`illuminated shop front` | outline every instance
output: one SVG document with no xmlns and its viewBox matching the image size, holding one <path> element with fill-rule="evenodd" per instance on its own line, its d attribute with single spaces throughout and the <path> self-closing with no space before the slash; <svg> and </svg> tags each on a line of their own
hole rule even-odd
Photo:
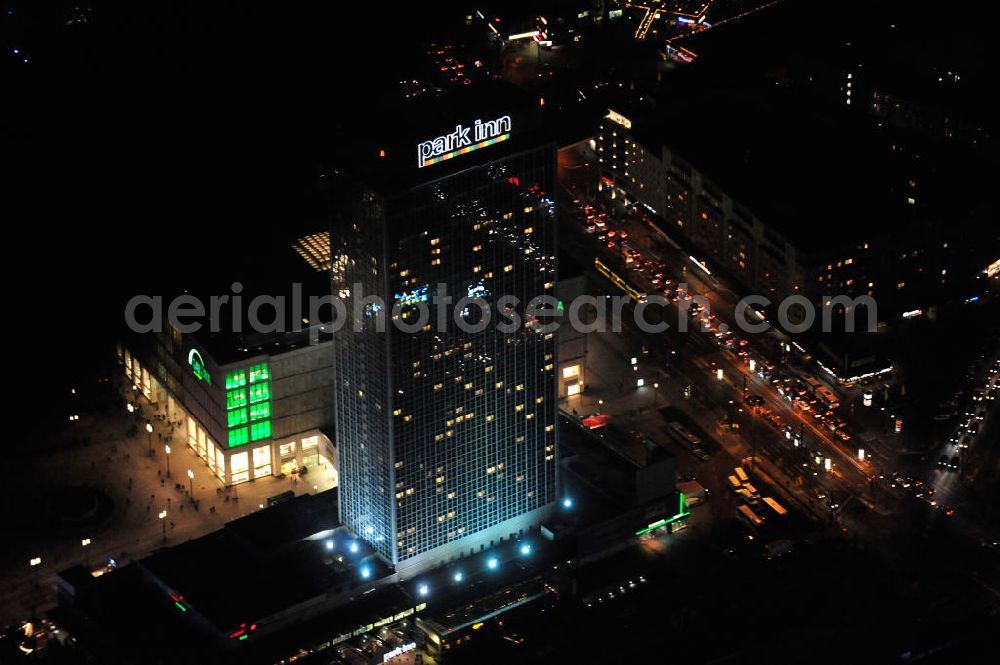
<svg viewBox="0 0 1000 665">
<path fill-rule="evenodd" d="M 224 486 L 271 476 L 314 473 L 309 482 L 323 490 L 338 484 L 334 447 L 324 432 L 330 421 L 330 394 L 329 342 L 278 347 L 278 352 L 254 356 L 220 365 L 207 350 L 174 330 L 136 341 L 132 348 L 121 344 L 118 349 L 119 362 L 135 393 L 161 408 L 170 420 L 182 428 L 186 442 Z"/>
</svg>

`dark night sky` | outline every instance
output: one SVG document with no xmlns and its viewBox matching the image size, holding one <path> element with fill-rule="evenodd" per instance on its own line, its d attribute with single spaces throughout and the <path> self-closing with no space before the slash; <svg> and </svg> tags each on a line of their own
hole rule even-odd
<svg viewBox="0 0 1000 665">
<path fill-rule="evenodd" d="M 73 3 L 2 3 L 1 71 L 5 82 L 0 121 L 6 194 L 8 329 L 38 352 L 13 358 L 28 389 L 52 394 L 51 370 L 92 377 L 94 360 L 106 356 L 127 297 L 216 275 L 222 258 L 250 265 L 261 242 L 282 242 L 299 230 L 320 227 L 323 215 L 315 189 L 317 169 L 328 148 L 324 138 L 359 98 L 367 98 L 398 76 L 400 63 L 388 60 L 386 43 L 415 44 L 426 34 L 420 26 L 442 19 L 394 8 L 393 15 L 345 3 L 301 3 L 302 9 L 237 2 L 108 3 L 95 0 L 87 25 L 65 27 Z M 31 59 L 27 66 L 11 57 L 13 47 Z"/>
<path fill-rule="evenodd" d="M 94 0 L 87 24 L 66 26 L 77 0 L 0 0 L 0 134 L 4 190 L 3 219 L 7 233 L 8 330 L 35 352 L 16 354 L 14 361 L 30 389 L 50 390 L 52 370 L 92 375 L 93 359 L 104 357 L 121 318 L 123 301 L 137 292 L 163 292 L 218 272 L 223 259 L 251 266 L 255 248 L 322 225 L 322 211 L 314 189 L 318 164 L 331 156 L 327 138 L 340 121 L 375 103 L 408 73 L 414 46 L 445 33 L 464 16 L 463 2 L 405 3 L 276 3 L 161 1 L 124 3 Z M 830 21 L 829 15 L 801 28 L 839 31 L 856 24 Z M 937 13 L 906 12 L 927 24 L 927 34 L 936 34 Z M 12 55 L 15 47 L 31 60 L 26 66 Z"/>
</svg>

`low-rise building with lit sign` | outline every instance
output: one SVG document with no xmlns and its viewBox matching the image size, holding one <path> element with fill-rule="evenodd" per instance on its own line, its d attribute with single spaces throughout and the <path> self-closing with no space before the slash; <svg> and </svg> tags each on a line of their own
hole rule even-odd
<svg viewBox="0 0 1000 665">
<path fill-rule="evenodd" d="M 332 431 L 332 344 L 329 334 L 309 324 L 281 326 L 293 332 L 235 333 L 224 330 L 231 322 L 219 326 L 220 332 L 211 332 L 208 322 L 195 333 L 182 333 L 163 315 L 161 331 L 126 332 L 116 348 L 121 378 L 137 399 L 151 403 L 185 434 L 185 439 L 221 484 L 228 486 L 264 477 L 316 471 L 312 484 L 325 488 L 337 485 L 336 454 L 329 435 Z M 323 274 L 308 272 L 303 264 L 301 274 L 296 271 L 289 281 L 313 286 L 310 293 L 323 295 L 330 283 Z M 296 262 L 291 249 L 281 248 Z M 276 278 L 274 286 L 278 289 L 284 288 Z"/>
</svg>

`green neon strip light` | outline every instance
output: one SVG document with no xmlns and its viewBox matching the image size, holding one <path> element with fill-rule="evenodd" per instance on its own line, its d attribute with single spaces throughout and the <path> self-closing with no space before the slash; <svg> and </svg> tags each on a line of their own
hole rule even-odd
<svg viewBox="0 0 1000 665">
<path fill-rule="evenodd" d="M 246 634 L 243 635 L 242 635 L 238 638 L 240 642 L 241 641 L 248 639 L 248 635 Z"/>
<path fill-rule="evenodd" d="M 658 528 L 667 524 L 667 519 L 662 519 L 637 532 L 636 532 L 635 536 L 639 536 Z"/>
<path fill-rule="evenodd" d="M 659 520 L 640 530 L 634 533 L 636 536 L 640 536 L 651 531 L 671 523 L 689 515 L 690 515 L 690 512 L 684 510 L 684 494 L 679 492 L 679 504 L 678 513 L 671 517 Z"/>
<path fill-rule="evenodd" d="M 429 166 L 482 148 L 490 146 L 509 139 L 511 135 L 509 132 L 499 136 L 456 150 L 431 158 L 425 160 L 423 166 Z"/>
<path fill-rule="evenodd" d="M 187 608 L 184 605 L 179 602 L 175 601 L 175 605 L 183 612 L 187 612 Z"/>
</svg>

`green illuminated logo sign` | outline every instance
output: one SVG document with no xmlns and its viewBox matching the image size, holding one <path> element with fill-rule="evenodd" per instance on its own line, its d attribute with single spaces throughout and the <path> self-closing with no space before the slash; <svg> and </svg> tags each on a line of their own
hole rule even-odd
<svg viewBox="0 0 1000 665">
<path fill-rule="evenodd" d="M 189 351 L 188 362 L 196 378 L 210 385 L 212 383 L 211 378 L 200 352 L 193 348 Z"/>
</svg>

